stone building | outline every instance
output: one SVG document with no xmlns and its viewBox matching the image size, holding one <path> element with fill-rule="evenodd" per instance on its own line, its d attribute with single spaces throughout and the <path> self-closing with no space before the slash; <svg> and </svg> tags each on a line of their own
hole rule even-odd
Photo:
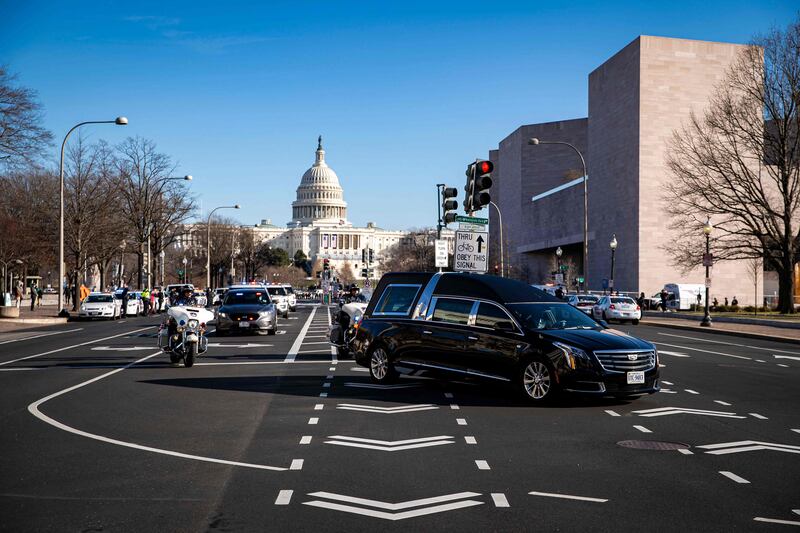
<svg viewBox="0 0 800 533">
<path fill-rule="evenodd" d="M 564 252 L 560 262 L 569 265 L 568 279 L 581 271 L 583 234 L 583 169 L 578 155 L 566 145 L 528 145 L 529 138 L 572 143 L 583 155 L 587 164 L 589 214 L 587 282 L 590 289 L 599 290 L 610 276 L 612 235 L 616 235 L 615 288 L 621 291 L 655 293 L 666 283 L 704 283 L 704 270 L 699 267 L 684 275 L 673 263 L 666 247 L 670 239 L 668 224 L 669 206 L 664 203 L 663 186 L 670 177 L 665 160 L 669 138 L 693 112 L 701 114 L 716 85 L 722 80 L 742 45 L 646 36 L 641 35 L 589 74 L 589 117 L 521 126 L 500 142 L 497 150 L 490 151 L 489 158 L 495 163 L 493 198 L 503 212 L 506 263 L 511 263 L 510 274 L 537 283 L 552 281 L 558 246 Z M 746 262 L 720 262 L 713 267 L 711 297 L 737 297 L 743 305 L 762 300 L 761 273 L 755 281 L 747 273 Z M 498 239 L 496 213 L 489 211 L 494 240 Z"/>
</svg>

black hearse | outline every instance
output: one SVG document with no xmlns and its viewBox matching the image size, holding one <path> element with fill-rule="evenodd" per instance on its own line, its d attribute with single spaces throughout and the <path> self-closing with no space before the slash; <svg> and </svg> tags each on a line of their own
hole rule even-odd
<svg viewBox="0 0 800 533">
<path fill-rule="evenodd" d="M 468 376 L 510 383 L 522 397 L 533 403 L 543 403 L 562 391 L 629 397 L 657 392 L 659 388 L 658 355 L 654 344 L 611 329 L 561 300 L 519 281 L 494 276 L 457 273 L 389 273 L 382 277 L 360 322 L 352 347 L 357 364 L 368 368 L 373 382 L 389 383 L 398 377 L 398 368 L 429 371 L 458 379 Z"/>
</svg>

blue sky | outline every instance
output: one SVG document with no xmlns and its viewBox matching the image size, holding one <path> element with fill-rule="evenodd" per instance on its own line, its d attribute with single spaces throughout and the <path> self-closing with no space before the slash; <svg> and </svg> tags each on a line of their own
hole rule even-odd
<svg viewBox="0 0 800 533">
<path fill-rule="evenodd" d="M 588 73 L 640 34 L 741 43 L 774 25 L 785 26 L 799 11 L 796 1 L 709 0 L 702 2 L 417 2 L 132 2 L 86 1 L 72 3 L 0 0 L 0 59 L 26 85 L 37 90 L 46 111 L 46 125 L 59 139 L 75 122 L 128 116 L 129 127 L 95 126 L 84 130 L 90 139 L 103 138 L 114 143 L 132 134 L 150 138 L 180 166 L 176 172 L 196 177 L 190 188 L 201 199 L 203 208 L 239 202 L 243 207 L 235 217 L 247 225 L 268 217 L 281 226 L 291 218 L 290 204 L 302 174 L 313 162 L 317 135 L 323 134 L 328 161 L 343 182 L 350 220 L 360 226 L 371 220 L 388 229 L 433 226 L 436 218 L 435 182 L 462 188 L 466 163 L 482 156 L 519 125 L 586 116 Z"/>
</svg>

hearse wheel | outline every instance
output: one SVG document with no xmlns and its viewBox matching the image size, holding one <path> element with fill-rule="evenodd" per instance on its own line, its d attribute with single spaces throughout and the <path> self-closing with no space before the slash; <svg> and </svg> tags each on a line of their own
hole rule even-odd
<svg viewBox="0 0 800 533">
<path fill-rule="evenodd" d="M 370 356 L 370 361 L 369 370 L 370 376 L 373 382 L 385 384 L 394 382 L 397 379 L 398 375 L 393 365 L 389 359 L 387 351 L 383 347 L 378 347 L 373 350 Z"/>
<path fill-rule="evenodd" d="M 523 397 L 527 402 L 535 404 L 542 404 L 550 401 L 557 395 L 558 387 L 553 368 L 541 359 L 533 359 L 525 361 L 521 367 L 517 386 Z"/>
</svg>

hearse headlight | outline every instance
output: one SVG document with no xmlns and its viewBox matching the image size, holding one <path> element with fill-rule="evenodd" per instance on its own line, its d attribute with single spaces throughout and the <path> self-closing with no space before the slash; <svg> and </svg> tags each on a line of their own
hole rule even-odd
<svg viewBox="0 0 800 533">
<path fill-rule="evenodd" d="M 582 359 L 586 361 L 591 361 L 587 353 L 581 349 L 565 344 L 559 342 L 555 342 L 552 344 L 563 353 L 568 367 L 572 369 L 576 369 L 576 359 Z"/>
</svg>

